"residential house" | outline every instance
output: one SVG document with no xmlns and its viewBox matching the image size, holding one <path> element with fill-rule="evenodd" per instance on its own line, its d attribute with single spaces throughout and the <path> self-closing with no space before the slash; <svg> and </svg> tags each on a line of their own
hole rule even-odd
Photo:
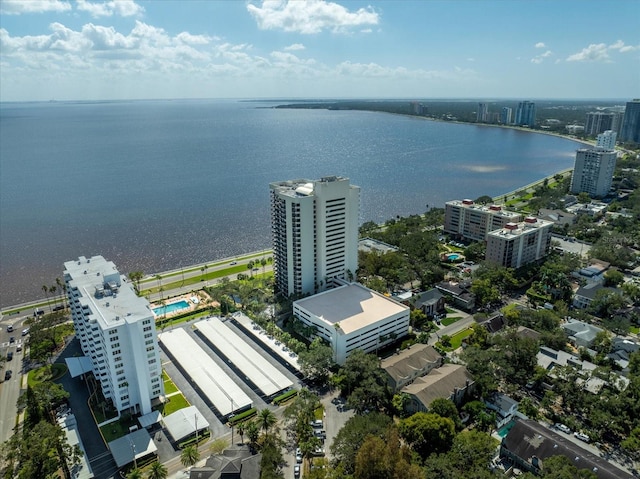
<svg viewBox="0 0 640 479">
<path fill-rule="evenodd" d="M 574 297 L 572 303 L 575 308 L 580 309 L 585 309 L 589 307 L 600 291 L 614 292 L 618 294 L 621 292 L 615 288 L 605 287 L 600 283 L 594 282 L 581 287 L 574 293 Z"/>
<path fill-rule="evenodd" d="M 570 318 L 566 322 L 561 325 L 562 328 L 568 336 L 570 342 L 578 347 L 590 348 L 599 333 L 603 332 L 602 329 L 590 324 Z"/>
<path fill-rule="evenodd" d="M 410 384 L 404 387 L 401 392 L 409 395 L 410 399 L 406 407 L 407 411 L 411 413 L 428 411 L 430 404 L 436 399 L 440 398 L 449 399 L 454 402 L 457 406 L 461 405 L 465 397 L 472 393 L 475 385 L 474 379 L 464 366 L 452 364 L 443 364 L 441 367 L 434 369 L 427 375 L 416 379 Z"/>
<path fill-rule="evenodd" d="M 515 418 L 518 411 L 518 402 L 506 395 L 501 393 L 496 393 L 484 401 L 486 405 L 490 410 L 496 411 L 496 427 L 498 429 L 507 424 Z"/>
<path fill-rule="evenodd" d="M 213 455 L 208 458 L 204 466 L 191 468 L 189 475 L 189 479 L 259 479 L 261 471 L 260 463 L 262 457 L 260 453 L 254 455 L 249 447 L 244 445 L 234 445 L 224 451 L 223 454 Z"/>
<path fill-rule="evenodd" d="M 440 367 L 444 361 L 442 357 L 432 346 L 417 343 L 382 360 L 380 365 L 387 375 L 387 380 L 390 387 L 394 393 L 398 391 L 418 378 L 427 374 L 434 369 Z"/>
<path fill-rule="evenodd" d="M 427 317 L 431 318 L 437 315 L 444 314 L 446 313 L 445 304 L 445 297 L 438 289 L 432 288 L 431 290 L 420 293 L 416 296 L 414 303 L 414 307 L 423 311 Z"/>
<path fill-rule="evenodd" d="M 466 311 L 471 311 L 475 305 L 475 297 L 470 291 L 471 282 L 467 281 L 460 282 L 444 281 L 435 285 L 436 287 L 445 297 L 449 297 L 454 304 L 455 305 Z"/>
<path fill-rule="evenodd" d="M 500 456 L 511 461 L 514 468 L 530 472 L 539 475 L 544 468 L 544 461 L 551 457 L 561 455 L 567 457 L 571 463 L 579 469 L 586 469 L 594 473 L 598 479 L 631 479 L 633 476 L 601 457 L 592 453 L 566 436 L 551 430 L 535 421 L 521 419 L 516 421 L 514 425 L 503 439 L 500 448 Z"/>
<path fill-rule="evenodd" d="M 547 209 L 543 208 L 538 211 L 538 218 L 547 221 L 553 222 L 555 226 L 563 227 L 565 225 L 572 225 L 576 222 L 577 216 L 576 214 L 565 212 L 564 210 L 556 209 Z"/>
</svg>

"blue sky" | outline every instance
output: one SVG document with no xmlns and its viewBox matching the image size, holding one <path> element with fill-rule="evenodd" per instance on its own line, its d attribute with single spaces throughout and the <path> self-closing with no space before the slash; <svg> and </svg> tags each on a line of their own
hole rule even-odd
<svg viewBox="0 0 640 479">
<path fill-rule="evenodd" d="M 389 0 L 385 1 L 307 0 L 184 0 L 180 1 L 0 0 L 0 101 L 179 98 L 636 98 L 640 96 L 640 2 L 636 0 L 495 0 Z"/>
</svg>

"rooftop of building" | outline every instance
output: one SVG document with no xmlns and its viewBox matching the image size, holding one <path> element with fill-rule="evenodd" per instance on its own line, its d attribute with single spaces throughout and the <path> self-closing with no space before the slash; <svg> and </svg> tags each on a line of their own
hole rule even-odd
<svg viewBox="0 0 640 479">
<path fill-rule="evenodd" d="M 382 360 L 380 366 L 383 369 L 396 381 L 410 376 L 417 370 L 422 370 L 428 364 L 438 363 L 442 361 L 442 357 L 432 346 L 417 343 Z"/>
<path fill-rule="evenodd" d="M 425 376 L 419 377 L 411 384 L 402 389 L 402 392 L 413 395 L 427 408 L 435 399 L 442 398 L 449 398 L 458 389 L 464 388 L 473 382 L 473 378 L 463 365 L 444 364 L 440 367 L 432 370 Z"/>
<path fill-rule="evenodd" d="M 134 323 L 142 319 L 153 318 L 153 314 L 146 299 L 137 296 L 131 283 L 127 283 L 127 278 L 119 273 L 114 263 L 106 260 L 101 256 L 95 256 L 91 258 L 80 257 L 78 260 L 65 262 L 65 279 L 70 278 L 70 286 L 78 288 L 81 293 L 80 304 L 89 306 L 94 316 L 104 329 L 128 323 Z"/>
<path fill-rule="evenodd" d="M 270 183 L 270 188 L 275 191 L 283 195 L 294 197 L 300 197 L 313 196 L 315 183 L 324 183 L 345 181 L 348 182 L 349 178 L 338 176 L 327 176 L 316 180 L 304 179 L 297 179 L 274 182 Z"/>
<path fill-rule="evenodd" d="M 458 206 L 463 207 L 469 209 L 490 213 L 498 216 L 511 217 L 518 217 L 522 216 L 519 213 L 503 209 L 503 207 L 499 205 L 490 205 L 476 204 L 473 200 L 467 199 L 461 200 L 453 200 L 446 202 L 447 205 Z"/>
<path fill-rule="evenodd" d="M 614 479 L 631 478 L 632 476 L 600 457 L 592 453 L 570 439 L 557 433 L 534 421 L 528 420 L 517 420 L 503 441 L 502 446 L 523 460 L 533 464 L 535 462 L 539 464 L 540 468 L 544 469 L 544 460 L 557 455 L 562 455 L 566 457 L 579 469 L 588 469 L 595 473 L 599 479 Z"/>
<path fill-rule="evenodd" d="M 395 252 L 400 249 L 397 247 L 372 238 L 367 237 L 359 240 L 358 245 L 358 250 L 366 252 L 370 252 L 375 251 L 383 253 L 391 252 Z"/>
<path fill-rule="evenodd" d="M 535 231 L 546 227 L 550 228 L 553 224 L 553 222 L 540 219 L 533 217 L 527 217 L 524 221 L 517 223 L 507 223 L 505 227 L 488 233 L 487 237 L 513 238 L 534 232 Z"/>
<path fill-rule="evenodd" d="M 407 312 L 409 308 L 381 294 L 367 288 L 357 283 L 351 283 L 294 302 L 309 312 L 332 326 L 339 322 L 339 331 L 348 334 L 395 314 Z"/>
</svg>

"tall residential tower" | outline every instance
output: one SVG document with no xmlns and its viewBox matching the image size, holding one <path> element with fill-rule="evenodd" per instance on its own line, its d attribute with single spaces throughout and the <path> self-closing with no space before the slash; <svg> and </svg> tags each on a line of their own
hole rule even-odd
<svg viewBox="0 0 640 479">
<path fill-rule="evenodd" d="M 164 394 L 160 357 L 155 325 L 155 318 L 146 299 L 137 296 L 131 283 L 127 283 L 125 277 L 120 275 L 114 264 L 100 256 L 95 256 L 89 259 L 84 257 L 65 263 L 64 277 L 76 335 L 80 342 L 84 354 L 91 359 L 94 377 L 100 384 L 104 398 L 110 400 L 119 412 L 130 411 L 146 414 L 151 412 L 152 401 Z"/>
<path fill-rule="evenodd" d="M 620 132 L 619 139 L 622 142 L 633 143 L 640 144 L 640 99 L 634 99 L 633 101 L 627 102 Z"/>
<path fill-rule="evenodd" d="M 527 101 L 523 101 L 519 103 L 516 111 L 515 124 L 521 126 L 527 126 L 531 128 L 535 127 L 536 119 L 536 108 L 534 102 Z"/>
<path fill-rule="evenodd" d="M 603 197 L 607 195 L 611 187 L 613 175 L 616 163 L 617 155 L 616 151 L 600 148 L 583 148 L 577 150 L 573 173 L 571 178 L 570 193 L 577 193 L 586 192 L 592 197 Z"/>
<path fill-rule="evenodd" d="M 358 226 L 360 195 L 360 188 L 350 184 L 348 178 L 333 176 L 313 180 L 302 179 L 271 183 L 271 215 L 275 281 L 278 292 L 286 296 L 324 291 L 331 285 L 333 278 L 351 279 L 355 277 L 358 264 Z"/>
</svg>

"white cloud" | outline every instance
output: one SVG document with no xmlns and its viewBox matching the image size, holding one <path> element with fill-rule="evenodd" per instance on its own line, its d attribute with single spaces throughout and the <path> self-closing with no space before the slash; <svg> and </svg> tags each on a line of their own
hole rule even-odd
<svg viewBox="0 0 640 479">
<path fill-rule="evenodd" d="M 544 59 L 549 57 L 554 54 L 549 49 L 542 54 L 538 55 L 531 59 L 531 63 L 538 64 L 543 63 Z"/>
<path fill-rule="evenodd" d="M 258 6 L 251 3 L 247 4 L 247 9 L 257 22 L 259 28 L 266 30 L 282 30 L 288 32 L 297 32 L 305 34 L 313 34 L 328 30 L 335 32 L 343 32 L 353 27 L 379 24 L 379 16 L 371 7 L 361 8 L 354 12 L 351 12 L 343 6 L 336 3 L 323 0 L 263 0 L 262 5 Z"/>
<path fill-rule="evenodd" d="M 69 2 L 60 0 L 2 0 L 0 3 L 0 13 L 12 15 L 20 15 L 18 14 L 53 12 L 62 12 L 71 10 L 71 5 Z"/>
<path fill-rule="evenodd" d="M 535 48 L 544 48 L 546 47 L 545 43 L 541 42 L 539 42 L 535 44 Z"/>
<path fill-rule="evenodd" d="M 295 51 L 304 50 L 305 48 L 305 46 L 304 45 L 299 43 L 295 43 L 284 48 L 285 51 Z"/>
<path fill-rule="evenodd" d="M 625 44 L 622 40 L 618 40 L 613 44 L 608 47 L 611 50 L 617 50 L 621 53 L 624 53 L 637 50 L 640 49 L 640 46 L 636 46 L 626 45 Z"/>
<path fill-rule="evenodd" d="M 118 15 L 124 17 L 139 15 L 144 12 L 144 8 L 140 5 L 136 4 L 134 0 L 113 0 L 101 3 L 95 3 L 84 0 L 77 0 L 77 9 L 88 13 L 95 18 L 100 17 Z"/>
<path fill-rule="evenodd" d="M 591 44 L 587 47 L 583 49 L 579 52 L 569 56 L 566 61 L 571 62 L 578 61 L 576 62 L 591 61 L 600 61 L 607 62 L 611 60 L 607 52 L 607 45 L 603 43 L 597 44 Z"/>
</svg>

